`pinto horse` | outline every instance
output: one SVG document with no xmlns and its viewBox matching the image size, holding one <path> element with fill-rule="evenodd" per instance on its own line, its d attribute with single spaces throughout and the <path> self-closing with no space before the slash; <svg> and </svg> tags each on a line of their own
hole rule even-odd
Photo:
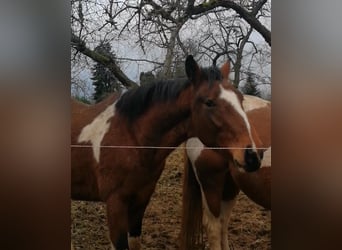
<svg viewBox="0 0 342 250">
<path fill-rule="evenodd" d="M 72 145 L 71 149 L 72 181 L 72 198 L 76 199 L 105 201 L 111 240 L 114 249 L 140 249 L 140 239 L 143 216 L 155 187 L 164 167 L 166 158 L 174 148 L 191 137 L 197 137 L 207 145 L 225 148 L 232 147 L 241 148 L 236 150 L 222 149 L 220 153 L 224 159 L 232 158 L 247 170 L 257 170 L 260 166 L 260 157 L 250 134 L 248 120 L 241 106 L 243 96 L 232 85 L 228 80 L 229 68 L 229 62 L 225 63 L 220 69 L 216 67 L 200 68 L 192 56 L 188 56 L 185 63 L 187 79 L 156 82 L 131 89 L 120 96 L 112 96 L 100 103 L 93 106 L 83 105 L 72 101 Z"/>
<path fill-rule="evenodd" d="M 183 208 L 181 238 L 181 249 L 197 249 L 199 245 L 203 244 L 201 235 L 203 225 L 206 230 L 210 248 L 212 250 L 229 250 L 228 235 L 228 224 L 230 215 L 240 189 L 252 200 L 270 210 L 270 167 L 262 168 L 252 173 L 248 173 L 240 168 L 239 164 L 235 164 L 232 158 L 228 164 L 222 156 L 215 150 L 205 147 L 203 143 L 197 138 L 191 138 L 186 142 L 187 152 L 187 159 L 185 163 L 185 172 L 183 190 Z M 256 97 L 244 95 L 243 106 L 251 125 L 253 137 L 258 147 L 263 148 L 268 148 L 271 143 L 271 103 Z"/>
</svg>

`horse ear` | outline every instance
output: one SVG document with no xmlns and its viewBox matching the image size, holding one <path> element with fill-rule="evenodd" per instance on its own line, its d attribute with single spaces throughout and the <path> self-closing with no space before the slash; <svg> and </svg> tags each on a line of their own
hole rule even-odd
<svg viewBox="0 0 342 250">
<path fill-rule="evenodd" d="M 192 55 L 189 55 L 186 59 L 185 64 L 185 68 L 187 76 L 190 80 L 196 82 L 196 81 L 198 78 L 200 70 L 199 67 L 194 59 Z"/>
<path fill-rule="evenodd" d="M 222 65 L 221 69 L 220 69 L 222 77 L 225 79 L 228 79 L 230 71 L 230 62 L 228 61 L 223 65 Z"/>
</svg>

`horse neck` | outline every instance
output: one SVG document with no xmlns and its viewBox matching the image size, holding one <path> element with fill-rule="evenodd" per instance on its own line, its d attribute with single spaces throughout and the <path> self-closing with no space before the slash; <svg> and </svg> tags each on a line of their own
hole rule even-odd
<svg viewBox="0 0 342 250">
<path fill-rule="evenodd" d="M 148 110 L 146 114 L 137 121 L 134 126 L 136 137 L 138 144 L 156 147 L 175 147 L 179 145 L 188 138 L 191 115 L 190 107 L 192 98 L 192 88 L 188 87 L 180 93 L 179 97 L 176 100 L 163 103 L 156 104 Z M 158 160 L 162 160 L 166 158 L 173 149 L 159 149 L 161 150 L 156 150 L 154 158 Z"/>
</svg>

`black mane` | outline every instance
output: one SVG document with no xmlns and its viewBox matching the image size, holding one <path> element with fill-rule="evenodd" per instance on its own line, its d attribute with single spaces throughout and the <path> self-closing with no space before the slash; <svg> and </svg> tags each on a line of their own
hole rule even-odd
<svg viewBox="0 0 342 250">
<path fill-rule="evenodd" d="M 153 104 L 157 103 L 166 102 L 170 100 L 175 100 L 184 89 L 190 85 L 189 81 L 185 79 L 178 79 L 176 80 L 166 80 L 149 83 L 145 84 L 141 86 L 132 88 L 123 94 L 116 104 L 116 108 L 119 113 L 127 117 L 131 121 L 133 121 L 141 115 Z"/>
<path fill-rule="evenodd" d="M 124 116 L 127 117 L 130 122 L 132 122 L 140 116 L 150 107 L 154 104 L 159 103 L 166 102 L 170 100 L 174 100 L 178 98 L 179 94 L 191 84 L 189 80 L 182 78 L 184 79 L 165 80 L 148 83 L 138 87 L 135 87 L 129 90 L 122 95 L 116 104 L 116 108 L 119 113 Z M 222 80 L 222 76 L 220 70 L 216 67 L 207 68 L 201 69 L 200 81 L 207 81 L 211 86 L 213 82 Z"/>
</svg>

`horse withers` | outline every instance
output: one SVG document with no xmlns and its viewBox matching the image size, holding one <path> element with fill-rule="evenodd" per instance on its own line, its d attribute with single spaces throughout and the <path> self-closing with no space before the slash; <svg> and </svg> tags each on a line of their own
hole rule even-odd
<svg viewBox="0 0 342 250">
<path fill-rule="evenodd" d="M 271 206 L 270 202 L 271 177 L 270 167 L 263 167 L 256 171 L 251 171 L 247 168 L 242 168 L 231 159 L 228 163 L 217 150 L 206 147 L 198 138 L 191 138 L 186 142 L 187 150 L 187 159 L 185 163 L 185 172 L 183 188 L 183 208 L 181 238 L 181 249 L 197 249 L 203 244 L 201 235 L 203 225 L 206 230 L 210 248 L 212 250 L 229 250 L 228 233 L 228 226 L 230 214 L 235 204 L 236 198 L 240 189 L 250 198 L 258 204 L 263 206 L 269 210 Z M 256 97 L 244 95 L 243 107 L 247 114 L 251 127 L 252 135 L 257 147 L 264 149 L 268 148 L 271 143 L 271 103 Z"/>
<path fill-rule="evenodd" d="M 113 247 L 118 250 L 127 249 L 140 249 L 140 239 L 143 215 L 164 167 L 166 158 L 172 151 L 176 147 L 190 137 L 197 137 L 207 145 L 224 148 L 219 154 L 225 159 L 232 159 L 244 168 L 254 170 L 260 167 L 260 159 L 252 139 L 247 117 L 241 108 L 242 96 L 228 81 L 229 67 L 228 62 L 221 67 L 200 68 L 192 56 L 188 56 L 185 63 L 187 79 L 155 82 L 131 89 L 126 92 L 119 97 L 112 96 L 100 103 L 93 106 L 89 106 L 73 103 L 72 108 L 72 147 L 71 152 L 72 174 L 72 197 L 89 200 L 101 200 L 106 202 L 110 237 Z M 226 148 L 232 145 L 238 149 L 232 150 Z"/>
</svg>

